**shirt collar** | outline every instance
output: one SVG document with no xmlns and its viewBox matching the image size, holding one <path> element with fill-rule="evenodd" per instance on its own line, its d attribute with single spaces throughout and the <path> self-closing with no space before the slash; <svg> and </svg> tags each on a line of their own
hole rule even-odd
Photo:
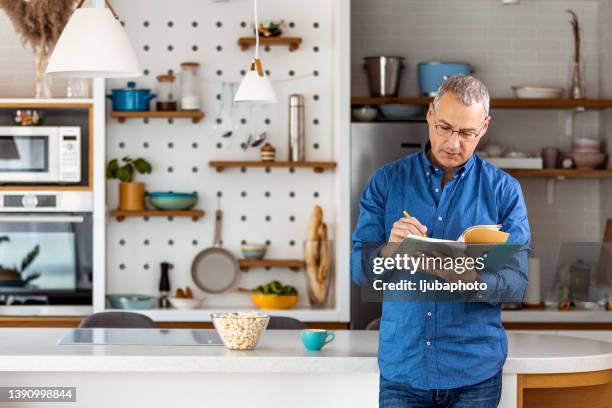
<svg viewBox="0 0 612 408">
<path fill-rule="evenodd" d="M 428 140 L 421 154 L 421 161 L 426 175 L 434 174 L 438 173 L 442 174 L 442 169 L 432 163 L 431 162 L 428 157 L 428 153 L 431 148 L 431 144 Z M 476 159 L 476 155 L 474 153 L 464 164 L 455 171 L 455 176 L 459 176 L 463 177 L 470 171 L 473 166 Z"/>
</svg>

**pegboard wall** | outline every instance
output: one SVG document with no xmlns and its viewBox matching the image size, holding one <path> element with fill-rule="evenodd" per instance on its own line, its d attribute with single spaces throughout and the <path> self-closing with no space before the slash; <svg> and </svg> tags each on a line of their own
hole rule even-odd
<svg viewBox="0 0 612 408">
<path fill-rule="evenodd" d="M 128 218 L 120 223 L 110 218 L 107 227 L 107 293 L 128 293 L 157 294 L 161 262 L 167 261 L 173 265 L 170 278 L 173 289 L 189 285 L 196 290 L 190 276 L 191 262 L 198 252 L 212 245 L 214 226 L 214 212 L 219 204 L 224 213 L 222 232 L 223 246 L 240 258 L 240 243 L 267 243 L 269 258 L 301 258 L 312 207 L 316 204 L 322 205 L 333 241 L 335 225 L 334 171 L 316 174 L 311 169 L 261 168 L 225 169 L 221 174 L 207 164 L 211 160 L 259 160 L 259 148 L 241 149 L 251 127 L 258 133 L 265 130 L 271 143 L 275 146 L 277 160 L 287 160 L 288 96 L 295 93 L 304 95 L 306 119 L 306 158 L 310 161 L 335 161 L 332 98 L 332 9 L 329 0 L 259 0 L 259 20 L 285 20 L 285 35 L 302 37 L 303 41 L 298 50 L 290 53 L 287 46 L 260 47 L 260 56 L 277 93 L 279 104 L 254 106 L 236 105 L 233 135 L 227 138 L 222 137 L 217 117 L 221 109 L 223 82 L 234 84 L 234 92 L 249 66 L 254 50 L 241 51 L 236 42 L 240 36 L 252 36 L 252 0 L 231 0 L 223 3 L 206 0 L 114 0 L 113 4 L 136 50 L 145 76 L 135 79 L 138 87 L 156 89 L 156 76 L 171 71 L 178 73 L 182 61 L 200 62 L 200 93 L 205 117 L 198 125 L 182 119 L 131 119 L 122 124 L 107 118 L 107 160 L 126 155 L 145 158 L 151 162 L 154 171 L 149 175 L 138 175 L 135 179 L 145 182 L 147 191 L 198 192 L 200 208 L 208 214 L 197 222 L 187 218 Z M 252 287 L 276 279 L 296 286 L 301 295 L 299 307 L 308 307 L 304 272 L 296 273 L 283 269 L 253 269 L 241 274 L 240 287 Z M 251 306 L 249 296 L 233 293 L 211 295 L 196 291 L 197 295 L 206 297 L 205 307 Z M 111 209 L 118 206 L 118 188 L 116 180 L 107 183 L 107 205 Z M 127 80 L 109 80 L 107 90 L 125 87 Z M 230 86 L 226 85 L 226 104 L 230 101 Z M 330 307 L 333 307 L 335 287 L 332 286 Z"/>
</svg>

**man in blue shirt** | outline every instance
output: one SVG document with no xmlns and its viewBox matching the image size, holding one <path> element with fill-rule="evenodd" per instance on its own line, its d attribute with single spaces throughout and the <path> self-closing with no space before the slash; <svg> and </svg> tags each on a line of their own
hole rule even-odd
<svg viewBox="0 0 612 408">
<path fill-rule="evenodd" d="M 527 284 L 527 258 L 529 253 L 530 233 L 526 209 L 519 182 L 506 173 L 474 155 L 475 150 L 489 127 L 489 95 L 484 85 L 474 77 L 461 75 L 449 78 L 441 86 L 427 113 L 429 140 L 425 150 L 385 165 L 377 170 L 362 193 L 358 223 L 354 232 L 351 259 L 352 278 L 358 284 L 369 284 L 369 271 L 361 271 L 362 249 L 373 243 L 399 243 L 408 235 L 424 235 L 428 237 L 455 240 L 471 225 L 501 224 L 501 230 L 509 233 L 508 243 L 517 244 L 518 250 L 507 264 L 496 273 L 484 274 L 473 269 L 461 275 L 461 279 L 468 282 L 480 281 L 487 284 L 487 293 L 506 299 L 522 300 Z M 434 299 L 421 301 L 384 301 L 380 324 L 379 351 L 380 382 L 379 407 L 497 407 L 501 393 L 501 372 L 507 353 L 507 338 L 501 322 L 501 304 L 498 297 L 486 297 L 471 301 L 440 302 Z M 452 281 L 448 272 L 439 271 L 438 276 Z M 409 217 L 401 214 L 408 210 Z"/>
</svg>

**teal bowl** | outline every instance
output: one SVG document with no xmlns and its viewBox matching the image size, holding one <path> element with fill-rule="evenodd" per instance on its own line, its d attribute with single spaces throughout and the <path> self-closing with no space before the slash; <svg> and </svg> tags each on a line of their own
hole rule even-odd
<svg viewBox="0 0 612 408">
<path fill-rule="evenodd" d="M 158 298 L 144 295 L 130 294 L 125 294 L 123 295 L 108 295 L 107 298 L 109 301 L 112 308 L 117 309 L 150 309 L 154 307 Z"/>
<path fill-rule="evenodd" d="M 148 193 L 149 201 L 154 208 L 161 210 L 188 210 L 194 207 L 198 199 L 197 193 L 184 193 L 162 192 L 152 192 Z"/>
</svg>

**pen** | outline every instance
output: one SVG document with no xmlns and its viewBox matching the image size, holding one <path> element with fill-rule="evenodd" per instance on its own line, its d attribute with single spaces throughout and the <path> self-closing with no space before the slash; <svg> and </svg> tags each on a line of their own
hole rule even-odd
<svg viewBox="0 0 612 408">
<path fill-rule="evenodd" d="M 410 214 L 405 210 L 403 210 L 403 213 L 405 217 L 410 218 L 411 218 Z M 425 237 L 427 236 L 426 234 L 422 234 L 421 232 L 421 236 Z"/>
</svg>

